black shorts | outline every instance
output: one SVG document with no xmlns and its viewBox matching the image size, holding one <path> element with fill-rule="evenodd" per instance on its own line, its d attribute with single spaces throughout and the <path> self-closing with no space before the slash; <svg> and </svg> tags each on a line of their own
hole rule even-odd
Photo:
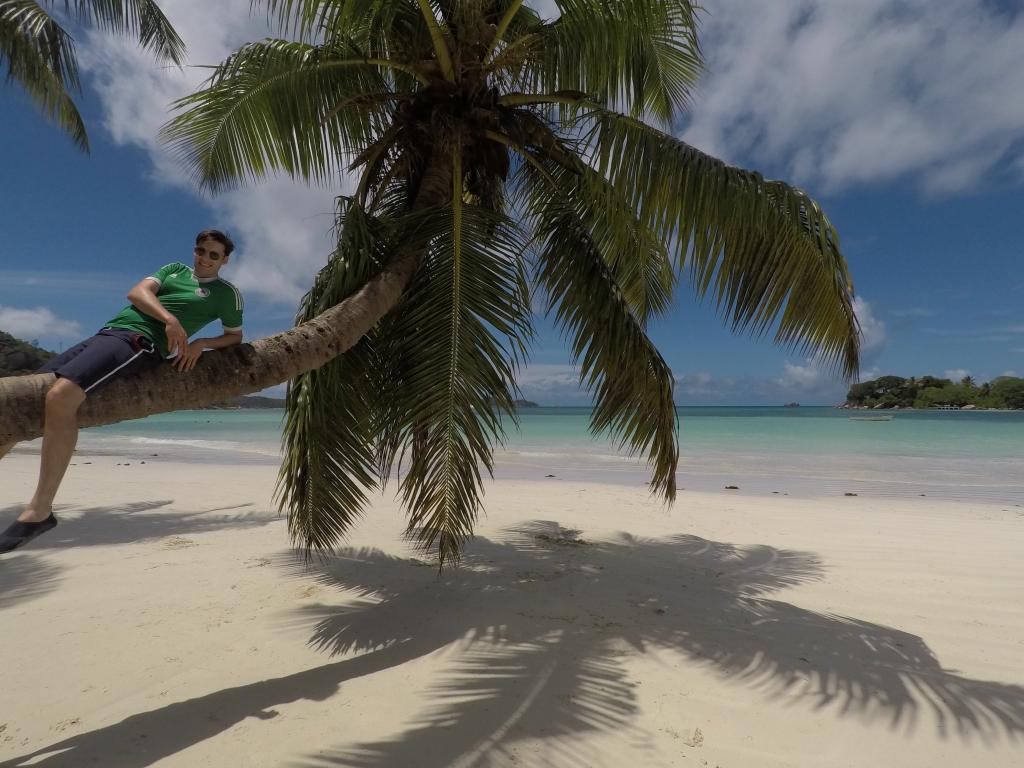
<svg viewBox="0 0 1024 768">
<path fill-rule="evenodd" d="M 90 338 L 70 348 L 38 369 L 36 373 L 52 372 L 75 383 L 87 393 L 120 376 L 141 371 L 158 364 L 161 360 L 151 341 L 142 335 L 126 329 L 104 328 Z"/>
</svg>

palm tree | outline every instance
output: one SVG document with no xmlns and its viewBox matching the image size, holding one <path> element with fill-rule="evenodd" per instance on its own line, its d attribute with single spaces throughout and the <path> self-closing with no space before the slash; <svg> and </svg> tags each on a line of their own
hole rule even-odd
<svg viewBox="0 0 1024 768">
<path fill-rule="evenodd" d="M 164 135 L 203 186 L 211 192 L 276 171 L 330 187 L 348 170 L 359 173 L 354 194 L 338 197 L 337 247 L 301 304 L 295 329 L 247 348 L 220 352 L 180 383 L 154 374 L 139 382 L 120 382 L 84 415 L 83 425 L 193 405 L 290 379 L 278 492 L 294 542 L 308 550 L 333 547 L 358 517 L 372 491 L 400 469 L 410 533 L 444 562 L 456 558 L 481 509 L 482 469 L 491 473 L 493 450 L 515 415 L 516 373 L 531 340 L 533 300 L 540 299 L 562 327 L 595 404 L 590 428 L 650 461 L 653 492 L 674 500 L 678 448 L 672 372 L 646 334 L 648 323 L 669 308 L 679 275 L 687 275 L 699 297 L 710 296 L 733 330 L 773 331 L 776 342 L 819 355 L 851 377 L 858 368 L 859 330 L 852 306 L 852 287 L 836 232 L 819 206 L 802 191 L 707 156 L 667 132 L 686 105 L 701 67 L 695 8 L 686 0 L 559 0 L 561 16 L 550 22 L 516 0 L 266 0 L 268 14 L 290 38 L 249 43 L 223 62 L 200 91 L 182 100 Z M 33 408 L 46 379 L 19 388 L 19 426 L 0 430 L 0 439 L 35 431 Z"/>
<path fill-rule="evenodd" d="M 89 142 L 85 126 L 71 95 L 81 91 L 74 40 L 48 9 L 61 5 L 75 20 L 117 33 L 135 36 L 140 44 L 162 61 L 180 64 L 184 57 L 184 44 L 157 5 L 151 0 L 65 0 L 62 4 L 51 0 L 0 0 L 0 64 L 7 63 L 7 80 L 19 84 L 41 112 L 70 136 L 78 147 L 88 152 Z"/>
</svg>

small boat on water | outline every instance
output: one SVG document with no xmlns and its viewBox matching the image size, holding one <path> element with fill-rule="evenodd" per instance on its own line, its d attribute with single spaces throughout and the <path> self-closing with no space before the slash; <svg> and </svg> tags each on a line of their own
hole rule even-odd
<svg viewBox="0 0 1024 768">
<path fill-rule="evenodd" d="M 887 414 L 883 415 L 879 414 L 877 415 L 855 416 L 850 416 L 848 420 L 859 421 L 892 421 L 895 416 Z"/>
</svg>

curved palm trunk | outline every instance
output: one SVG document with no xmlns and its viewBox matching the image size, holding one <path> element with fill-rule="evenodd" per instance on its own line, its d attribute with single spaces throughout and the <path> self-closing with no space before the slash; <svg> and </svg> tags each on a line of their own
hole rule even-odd
<svg viewBox="0 0 1024 768">
<path fill-rule="evenodd" d="M 183 374 L 166 365 L 140 375 L 114 381 L 86 400 L 79 411 L 79 427 L 98 426 L 160 413 L 199 407 L 236 396 L 253 393 L 319 367 L 352 347 L 397 304 L 420 261 L 423 244 L 415 243 L 404 249 L 377 275 L 353 295 L 309 321 L 277 335 L 227 349 L 205 353 L 192 371 Z M 45 394 L 56 378 L 52 373 L 0 378 L 0 446 L 42 436 Z M 451 168 L 444 158 L 433 157 L 424 172 L 412 208 L 421 209 L 449 201 L 451 193 Z"/>
<path fill-rule="evenodd" d="M 352 347 L 398 302 L 418 263 L 419 252 L 405 252 L 352 296 L 306 323 L 274 336 L 223 350 L 205 353 L 192 372 L 180 373 L 167 364 L 138 376 L 117 380 L 86 400 L 79 412 L 79 425 L 83 427 L 108 424 L 158 413 L 198 407 L 225 399 L 258 391 L 320 366 Z M 40 437 L 43 426 L 44 395 L 56 378 L 52 373 L 0 378 L 0 445 Z"/>
</svg>

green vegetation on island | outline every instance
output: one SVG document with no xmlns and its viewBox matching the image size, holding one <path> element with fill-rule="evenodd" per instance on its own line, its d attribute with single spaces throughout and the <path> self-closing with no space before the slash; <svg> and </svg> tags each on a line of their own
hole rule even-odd
<svg viewBox="0 0 1024 768">
<path fill-rule="evenodd" d="M 0 377 L 31 373 L 36 370 L 56 354 L 39 347 L 34 344 L 20 340 L 5 332 L 0 331 Z"/>
<path fill-rule="evenodd" d="M 1011 376 L 1002 376 L 978 385 L 971 376 L 965 376 L 956 384 L 951 379 L 928 376 L 906 378 L 890 375 L 855 384 L 850 387 L 845 403 L 846 407 L 881 408 L 964 408 L 991 409 L 1024 409 L 1024 379 Z"/>
</svg>

